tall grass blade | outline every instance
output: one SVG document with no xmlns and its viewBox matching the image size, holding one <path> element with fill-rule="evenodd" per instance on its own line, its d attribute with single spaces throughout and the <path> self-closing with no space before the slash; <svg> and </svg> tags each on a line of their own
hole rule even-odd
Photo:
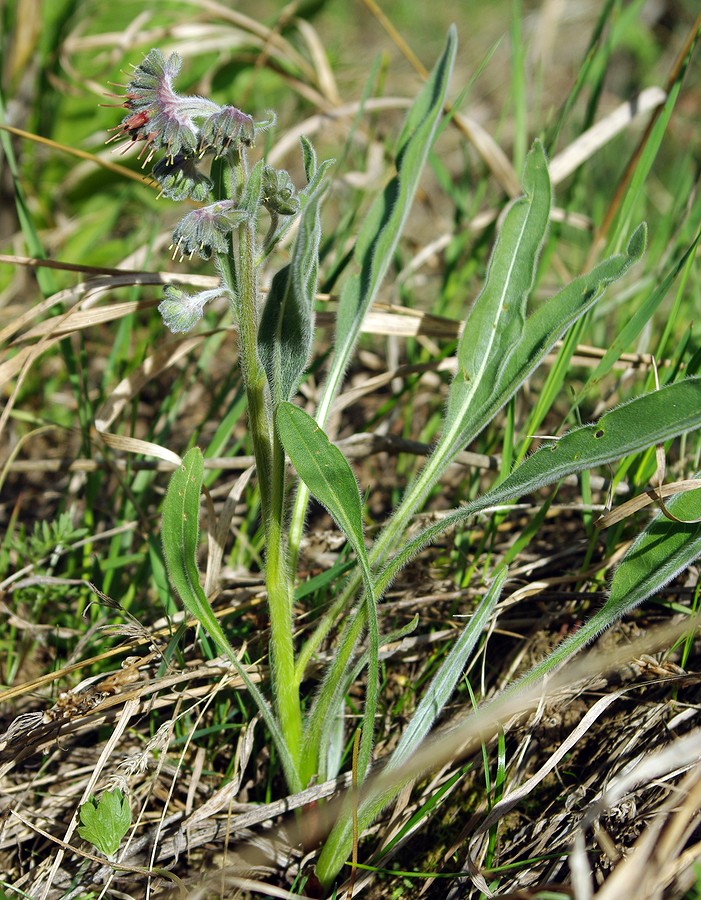
<svg viewBox="0 0 701 900">
<path fill-rule="evenodd" d="M 586 390 L 600 381 L 612 368 L 615 362 L 626 349 L 632 345 L 635 339 L 643 330 L 667 295 L 672 285 L 691 257 L 695 254 L 701 238 L 701 232 L 698 232 L 690 246 L 673 263 L 665 276 L 638 306 L 607 348 L 602 358 L 581 389 L 580 395 L 584 395 Z"/>
<path fill-rule="evenodd" d="M 332 402 L 339 388 L 361 331 L 363 321 L 375 298 L 388 269 L 410 209 L 443 111 L 457 46 L 457 32 L 451 26 L 445 48 L 435 67 L 409 111 L 396 150 L 397 173 L 371 207 L 359 232 L 353 258 L 359 271 L 346 281 L 341 292 L 336 327 L 335 352 L 315 419 L 322 426 L 325 422 Z M 290 530 L 291 555 L 295 558 L 301 537 L 308 495 L 306 489 L 300 488 L 295 504 Z"/>
<path fill-rule="evenodd" d="M 497 602 L 507 575 L 507 568 L 502 568 L 497 574 L 475 613 L 432 680 L 401 739 L 391 756 L 386 771 L 400 769 L 425 738 L 450 697 L 471 653 Z M 351 813 L 346 813 L 338 820 L 325 844 L 320 856 L 316 871 L 321 883 L 327 885 L 333 881 L 350 854 L 353 837 L 353 826 Z M 363 830 L 399 792 L 403 785 L 394 785 L 391 791 L 370 798 L 362 804 L 358 812 L 358 826 Z"/>
</svg>

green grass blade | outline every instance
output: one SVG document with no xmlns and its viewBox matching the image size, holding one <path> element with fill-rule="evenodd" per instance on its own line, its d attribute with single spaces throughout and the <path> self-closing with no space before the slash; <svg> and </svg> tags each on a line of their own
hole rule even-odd
<svg viewBox="0 0 701 900">
<path fill-rule="evenodd" d="M 229 659 L 254 699 L 274 741 L 291 789 L 300 790 L 302 786 L 292 758 L 271 708 L 242 665 L 226 637 L 201 586 L 196 558 L 199 539 L 199 501 L 204 469 L 203 457 L 199 448 L 191 448 L 171 477 L 162 509 L 162 543 L 169 576 L 187 611 L 200 623 L 222 654 Z"/>
<path fill-rule="evenodd" d="M 456 641 L 431 682 L 388 763 L 389 768 L 399 768 L 416 749 L 419 743 L 425 738 L 450 697 L 480 636 L 486 625 L 496 605 L 508 573 L 504 566 L 498 570 L 485 595 L 464 629 Z"/>
<path fill-rule="evenodd" d="M 618 212 L 615 230 L 612 234 L 611 245 L 616 246 L 622 232 L 628 227 L 635 205 L 644 194 L 643 187 L 663 142 L 668 135 L 668 126 L 682 87 L 682 83 L 692 57 L 696 43 L 699 37 L 699 31 L 697 31 L 675 81 L 668 93 L 667 98 L 647 138 Z"/>
<path fill-rule="evenodd" d="M 432 680 L 401 739 L 388 761 L 388 769 L 399 769 L 416 750 L 421 741 L 425 738 L 450 697 L 470 655 L 497 602 L 507 575 L 507 568 L 502 568 L 496 575 L 478 608 Z M 352 815 L 349 810 L 340 817 L 324 845 L 316 869 L 317 875 L 324 885 L 331 884 L 350 855 L 353 837 Z M 404 786 L 400 784 L 387 793 L 365 799 L 358 812 L 358 825 L 362 832 Z"/>
<path fill-rule="evenodd" d="M 597 383 L 609 372 L 625 350 L 630 347 L 651 319 L 659 306 L 666 297 L 677 276 L 696 252 L 701 236 L 699 231 L 691 244 L 671 266 L 666 275 L 637 307 L 610 344 L 601 360 L 589 376 L 579 394 L 583 396 L 586 390 Z"/>
<path fill-rule="evenodd" d="M 429 154 L 444 107 L 457 46 L 456 28 L 451 27 L 443 53 L 410 109 L 398 142 L 396 154 L 397 173 L 371 206 L 359 233 L 354 253 L 354 260 L 359 271 L 346 281 L 341 292 L 336 326 L 335 351 L 316 417 L 317 422 L 324 425 L 332 402 L 337 393 L 360 334 L 363 321 L 375 298 L 388 269 L 415 196 L 424 165 Z M 295 558 L 301 537 L 308 496 L 307 491 L 300 487 L 295 504 L 290 530 L 291 554 Z"/>
</svg>

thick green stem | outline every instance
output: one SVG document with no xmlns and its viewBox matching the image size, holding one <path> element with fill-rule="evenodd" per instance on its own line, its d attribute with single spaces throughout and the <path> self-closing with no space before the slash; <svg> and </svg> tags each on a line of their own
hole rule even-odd
<svg viewBox="0 0 701 900">
<path fill-rule="evenodd" d="M 298 765 L 301 749 L 302 721 L 298 681 L 294 678 L 295 666 L 291 613 L 291 584 L 285 558 L 283 528 L 284 502 L 284 452 L 275 437 L 271 405 L 266 396 L 267 381 L 259 358 L 257 346 L 258 316 L 258 285 L 255 261 L 256 237 L 255 221 L 247 220 L 238 227 L 236 279 L 234 284 L 232 259 L 220 259 L 222 275 L 231 291 L 239 330 L 240 364 L 247 397 L 249 424 L 256 464 L 266 538 L 266 579 L 271 626 L 270 654 L 272 690 L 282 733 L 293 760 Z"/>
<path fill-rule="evenodd" d="M 295 677 L 295 661 L 292 622 L 292 580 L 285 552 L 285 542 L 283 529 L 284 508 L 285 456 L 280 440 L 274 433 L 273 442 L 270 516 L 267 522 L 266 579 L 271 626 L 271 649 L 274 693 L 279 717 L 288 748 L 298 767 L 302 750 L 302 718 L 299 689 L 299 682 Z"/>
</svg>

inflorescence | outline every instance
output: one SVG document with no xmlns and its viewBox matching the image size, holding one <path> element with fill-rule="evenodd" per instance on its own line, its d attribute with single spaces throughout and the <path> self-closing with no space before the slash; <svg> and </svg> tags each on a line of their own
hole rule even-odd
<svg viewBox="0 0 701 900">
<path fill-rule="evenodd" d="M 240 164 L 245 149 L 254 145 L 257 132 L 269 128 L 275 119 L 257 123 L 248 115 L 231 105 L 221 106 L 204 97 L 179 95 L 172 85 L 181 67 L 181 58 L 173 52 L 166 60 L 160 50 L 153 48 L 134 70 L 133 76 L 126 86 L 121 105 L 129 111 L 107 143 L 126 138 L 119 149 L 123 152 L 138 143 L 143 143 L 139 155 L 144 167 L 162 150 L 165 154 L 152 166 L 152 175 L 160 186 L 162 195 L 176 201 L 191 200 L 208 204 L 187 214 L 176 227 L 173 234 L 173 258 L 197 255 L 204 259 L 228 252 L 232 233 L 253 211 L 239 207 L 242 197 L 216 199 L 212 179 L 198 168 L 205 158 L 222 161 L 233 168 Z M 168 286 L 159 309 L 166 325 L 174 332 L 187 331 L 199 320 L 208 301 L 228 293 L 223 286 L 219 289 L 190 294 L 175 286 Z M 278 216 L 293 216 L 299 211 L 299 199 L 287 172 L 263 164 L 259 205 L 266 209 L 274 222 Z"/>
</svg>

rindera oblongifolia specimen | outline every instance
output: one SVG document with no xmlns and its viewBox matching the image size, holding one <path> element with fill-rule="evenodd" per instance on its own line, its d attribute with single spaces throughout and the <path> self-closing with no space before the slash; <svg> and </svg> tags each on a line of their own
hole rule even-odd
<svg viewBox="0 0 701 900">
<path fill-rule="evenodd" d="M 246 392 L 250 435 L 254 450 L 266 543 L 266 579 L 271 629 L 270 651 L 273 705 L 272 709 L 254 684 L 241 672 L 276 741 L 289 784 L 297 788 L 303 783 L 299 762 L 302 743 L 302 710 L 295 664 L 291 615 L 294 578 L 288 560 L 285 526 L 285 454 L 275 426 L 276 407 L 294 396 L 308 360 L 312 343 L 320 232 L 319 207 L 326 189 L 325 174 L 331 161 L 319 165 L 309 140 L 300 139 L 307 184 L 297 191 L 287 173 L 260 160 L 251 166 L 247 157 L 260 131 L 272 127 L 274 115 L 260 122 L 233 106 L 221 106 L 203 97 L 178 95 L 172 83 L 182 64 L 175 53 L 167 59 L 154 48 L 136 68 L 125 90 L 123 106 L 129 111 L 111 139 L 126 138 L 128 147 L 140 143 L 144 165 L 160 155 L 151 172 L 167 198 L 200 202 L 204 205 L 187 212 L 173 231 L 174 257 L 213 258 L 222 283 L 216 289 L 190 293 L 177 286 L 168 286 L 158 309 L 171 332 L 189 331 L 201 318 L 206 304 L 219 296 L 227 297 L 238 329 L 239 363 Z M 167 540 L 183 531 L 185 518 L 196 524 L 197 511 L 163 524 L 164 545 L 171 578 L 190 612 L 200 619 L 235 665 L 240 665 L 211 611 L 195 573 L 188 571 L 185 585 L 177 581 L 183 541 L 170 553 Z M 274 275 L 264 305 L 259 304 L 258 270 L 295 221 L 299 224 L 289 252 L 289 262 Z"/>
</svg>

